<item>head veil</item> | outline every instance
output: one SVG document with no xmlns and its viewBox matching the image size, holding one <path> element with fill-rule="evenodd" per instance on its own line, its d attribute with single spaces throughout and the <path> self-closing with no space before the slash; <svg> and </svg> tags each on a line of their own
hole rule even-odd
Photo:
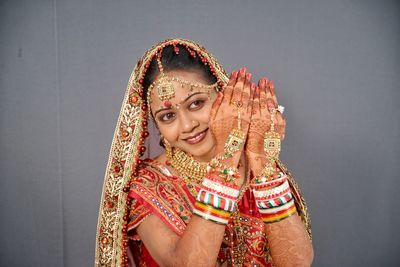
<svg viewBox="0 0 400 267">
<path fill-rule="evenodd" d="M 149 135 L 148 128 L 148 110 L 142 83 L 152 60 L 164 47 L 180 45 L 185 47 L 193 57 L 199 57 L 204 64 L 208 66 L 211 72 L 217 79 L 220 89 L 227 83 L 228 78 L 223 68 L 209 52 L 202 46 L 192 41 L 183 39 L 167 39 L 151 47 L 138 61 L 129 79 L 115 131 L 109 156 L 104 181 L 99 213 L 96 239 L 95 266 L 125 266 L 129 259 L 125 251 L 128 243 L 127 233 L 128 208 L 131 201 L 128 196 L 130 179 L 134 179 L 138 174 L 138 166 L 147 148 L 145 142 Z M 309 221 L 308 214 L 303 197 L 293 180 L 292 185 L 298 193 L 296 200 L 302 218 L 309 231 Z"/>
</svg>

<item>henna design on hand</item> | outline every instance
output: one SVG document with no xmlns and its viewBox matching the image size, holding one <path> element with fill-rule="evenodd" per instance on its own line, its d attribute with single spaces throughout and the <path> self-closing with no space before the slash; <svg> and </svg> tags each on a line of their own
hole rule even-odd
<svg viewBox="0 0 400 267">
<path fill-rule="evenodd" d="M 261 171 L 268 160 L 264 148 L 264 135 L 270 130 L 271 120 L 271 115 L 269 107 L 277 107 L 276 97 L 272 96 L 272 92 L 269 87 L 269 82 L 262 78 L 259 82 L 259 86 L 254 94 L 252 115 L 248 135 L 245 152 L 254 175 L 258 175 Z M 281 113 L 278 112 L 275 117 L 274 124 L 275 131 L 279 133 L 282 140 L 284 136 L 286 123 Z"/>
<path fill-rule="evenodd" d="M 265 224 L 265 230 L 270 248 L 270 253 L 275 266 L 310 266 L 313 259 L 313 250 L 311 242 L 300 218 L 297 214 L 295 214 L 286 219 L 279 222 L 269 224 Z"/>
</svg>

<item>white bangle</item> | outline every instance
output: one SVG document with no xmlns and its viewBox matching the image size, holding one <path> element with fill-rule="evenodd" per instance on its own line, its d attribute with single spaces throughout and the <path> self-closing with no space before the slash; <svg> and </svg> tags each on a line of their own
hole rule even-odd
<svg viewBox="0 0 400 267">
<path fill-rule="evenodd" d="M 294 204 L 294 200 L 292 198 L 292 200 L 285 204 L 281 206 L 267 209 L 259 209 L 259 212 L 263 214 L 273 214 L 283 210 L 285 210 L 287 209 Z"/>
</svg>

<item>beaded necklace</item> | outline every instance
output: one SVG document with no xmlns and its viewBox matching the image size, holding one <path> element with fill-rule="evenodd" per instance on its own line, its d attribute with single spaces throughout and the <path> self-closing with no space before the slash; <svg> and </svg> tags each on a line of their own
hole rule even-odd
<svg viewBox="0 0 400 267">
<path fill-rule="evenodd" d="M 196 160 L 191 156 L 181 150 L 177 148 L 172 148 L 172 155 L 169 155 L 171 160 L 171 166 L 180 174 L 189 190 L 194 197 L 197 197 L 197 190 L 195 185 L 200 186 L 206 174 L 207 168 L 208 163 L 204 162 L 200 162 Z"/>
</svg>

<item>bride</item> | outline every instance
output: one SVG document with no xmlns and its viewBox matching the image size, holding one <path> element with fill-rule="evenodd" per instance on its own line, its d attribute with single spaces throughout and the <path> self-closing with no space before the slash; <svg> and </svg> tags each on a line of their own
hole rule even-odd
<svg viewBox="0 0 400 267">
<path fill-rule="evenodd" d="M 305 202 L 293 178 L 279 159 L 280 143 L 285 133 L 285 120 L 282 115 L 283 107 L 278 105 L 273 83 L 265 77 L 253 84 L 251 73 L 244 68 L 232 72 L 229 78 L 213 56 L 200 45 L 185 39 L 168 39 L 150 48 L 138 62 L 129 81 L 114 137 L 104 182 L 97 233 L 96 254 L 96 266 L 310 266 L 313 258 L 310 223 Z M 153 120 L 158 130 L 161 144 L 166 151 L 155 158 L 142 158 L 147 148 L 145 139 L 149 137 L 148 120 Z"/>
</svg>

